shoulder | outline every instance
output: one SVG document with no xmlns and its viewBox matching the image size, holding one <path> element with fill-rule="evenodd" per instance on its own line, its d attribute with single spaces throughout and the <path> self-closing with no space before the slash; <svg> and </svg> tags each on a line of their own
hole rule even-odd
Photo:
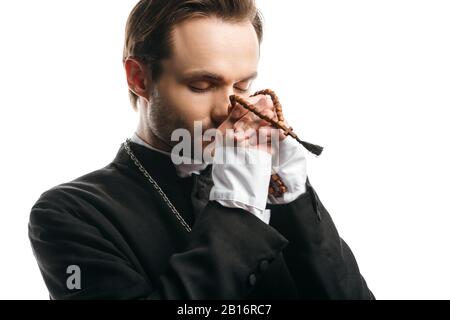
<svg viewBox="0 0 450 320">
<path fill-rule="evenodd" d="M 68 214 L 76 217 L 93 209 L 102 205 L 103 202 L 108 203 L 108 199 L 114 198 L 114 194 L 120 192 L 129 180 L 129 172 L 115 163 L 110 163 L 109 165 L 79 177 L 71 181 L 57 185 L 43 192 L 31 209 L 31 219 L 35 215 L 52 212 L 56 214 Z"/>
</svg>

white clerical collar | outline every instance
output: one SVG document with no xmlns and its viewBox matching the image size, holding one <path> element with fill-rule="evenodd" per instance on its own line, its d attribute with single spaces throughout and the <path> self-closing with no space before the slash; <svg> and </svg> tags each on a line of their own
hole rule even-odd
<svg viewBox="0 0 450 320">
<path fill-rule="evenodd" d="M 192 175 L 193 173 L 198 174 L 200 174 L 200 171 L 204 170 L 208 165 L 207 163 L 197 164 L 189 164 L 183 163 L 181 164 L 175 164 L 176 172 L 177 170 L 177 175 L 182 178 L 188 177 Z M 160 150 L 152 146 L 139 137 L 136 133 L 134 133 L 131 139 L 132 142 L 148 148 L 155 151 L 163 154 L 169 157 L 171 162 L 171 154 L 168 152 Z"/>
</svg>

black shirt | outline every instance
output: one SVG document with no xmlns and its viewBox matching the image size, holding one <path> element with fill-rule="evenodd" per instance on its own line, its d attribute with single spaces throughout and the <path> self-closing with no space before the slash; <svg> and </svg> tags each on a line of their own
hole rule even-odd
<svg viewBox="0 0 450 320">
<path fill-rule="evenodd" d="M 55 299 L 244 299 L 259 298 L 282 299 L 374 299 L 360 273 L 355 259 L 349 247 L 340 237 L 328 213 L 308 180 L 306 192 L 289 204 L 267 206 L 271 211 L 271 220 L 269 225 L 242 209 L 224 207 L 215 201 L 209 201 L 200 214 L 195 213 L 191 203 L 193 177 L 179 178 L 169 157 L 134 143 L 130 143 L 133 151 L 192 229 L 190 233 L 183 227 L 162 197 L 140 172 L 122 146 L 112 163 L 103 168 L 53 188 L 44 193 L 32 208 L 29 225 L 29 236 L 34 253 L 51 297 Z M 80 268 L 81 288 L 67 286 L 68 268 L 74 265 Z"/>
</svg>

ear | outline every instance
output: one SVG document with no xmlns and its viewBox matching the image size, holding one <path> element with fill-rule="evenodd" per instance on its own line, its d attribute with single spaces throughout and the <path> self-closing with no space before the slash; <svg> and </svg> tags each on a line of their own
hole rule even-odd
<svg viewBox="0 0 450 320">
<path fill-rule="evenodd" d="M 145 98 L 148 102 L 149 96 L 149 88 L 151 84 L 151 78 L 150 74 L 149 69 L 144 63 L 135 58 L 130 57 L 125 60 L 124 65 L 126 73 L 127 81 L 129 89 L 135 94 L 140 97 Z"/>
</svg>

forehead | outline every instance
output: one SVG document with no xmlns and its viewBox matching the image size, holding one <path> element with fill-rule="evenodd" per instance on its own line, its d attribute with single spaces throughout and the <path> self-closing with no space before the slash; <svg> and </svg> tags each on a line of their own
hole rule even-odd
<svg viewBox="0 0 450 320">
<path fill-rule="evenodd" d="M 222 75 L 226 80 L 234 80 L 240 77 L 247 76 L 257 70 L 259 55 L 259 43 L 257 35 L 250 21 L 242 22 L 238 23 L 234 22 L 226 22 L 222 20 L 214 18 L 198 18 L 188 20 L 175 26 L 172 35 L 172 55 L 168 62 L 173 71 L 180 74 L 198 70 L 206 71 Z"/>
</svg>

